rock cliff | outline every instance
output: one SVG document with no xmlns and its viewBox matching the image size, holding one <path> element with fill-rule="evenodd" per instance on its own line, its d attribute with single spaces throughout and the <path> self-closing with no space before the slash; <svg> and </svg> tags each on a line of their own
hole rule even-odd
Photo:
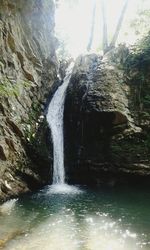
<svg viewBox="0 0 150 250">
<path fill-rule="evenodd" d="M 50 154 L 52 148 L 48 126 L 45 120 L 46 106 L 49 98 L 57 87 L 57 80 L 58 65 L 55 53 L 57 42 L 54 36 L 54 17 L 55 7 L 52 0 L 1 0 L 0 11 L 0 199 L 6 199 L 35 189 L 50 182 L 52 170 L 52 158 Z M 65 125 L 65 163 L 68 182 L 91 184 L 96 185 L 107 184 L 111 186 L 122 183 L 143 183 L 149 182 L 150 172 L 150 113 L 144 110 L 140 112 L 134 104 L 136 88 L 130 84 L 130 76 L 121 66 L 121 53 L 114 49 L 103 58 L 95 54 L 80 56 L 76 61 L 67 93 L 65 105 L 65 115 L 64 119 Z M 62 79 L 69 61 L 59 69 Z M 133 79 L 135 72 L 130 72 Z M 144 114 L 148 114 L 149 120 Z M 147 80 L 149 84 L 149 75 Z"/>
<path fill-rule="evenodd" d="M 49 156 L 46 139 L 49 136 L 46 134 L 42 134 L 40 128 L 45 126 L 43 113 L 45 108 L 46 101 L 57 75 L 57 63 L 55 53 L 55 47 L 57 42 L 54 36 L 54 5 L 53 1 L 31 0 L 19 0 L 15 1 L 7 0 L 1 0 L 0 9 L 0 199 L 4 199 L 10 196 L 14 196 L 33 189 L 48 182 L 50 178 L 50 169 L 45 167 L 50 165 L 51 160 Z"/>
<path fill-rule="evenodd" d="M 104 184 L 113 185 L 121 183 L 139 183 L 149 181 L 150 173 L 150 156 L 149 158 L 150 149 L 147 143 L 149 139 L 147 131 L 150 127 L 144 128 L 137 118 L 137 112 L 132 105 L 134 97 L 128 80 L 125 71 L 120 67 L 121 63 L 114 63 L 112 59 L 115 51 L 112 51 L 103 58 L 103 59 L 96 54 L 81 56 L 77 59 L 68 90 L 65 107 L 65 134 L 66 156 L 67 175 L 69 181 L 96 185 Z"/>
</svg>

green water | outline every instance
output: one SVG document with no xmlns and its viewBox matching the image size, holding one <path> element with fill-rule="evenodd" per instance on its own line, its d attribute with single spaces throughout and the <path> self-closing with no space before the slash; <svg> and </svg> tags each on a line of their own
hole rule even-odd
<svg viewBox="0 0 150 250">
<path fill-rule="evenodd" d="M 142 249 L 146 250 L 150 249 L 150 195 L 148 191 L 137 189 L 109 189 L 93 190 L 81 187 L 82 192 L 73 192 L 62 194 L 49 192 L 50 188 L 47 187 L 35 194 L 25 196 L 17 200 L 13 208 L 9 211 L 0 215 L 0 242 L 6 242 L 1 249 L 14 250 L 28 250 L 32 249 L 39 250 L 137 250 Z"/>
</svg>

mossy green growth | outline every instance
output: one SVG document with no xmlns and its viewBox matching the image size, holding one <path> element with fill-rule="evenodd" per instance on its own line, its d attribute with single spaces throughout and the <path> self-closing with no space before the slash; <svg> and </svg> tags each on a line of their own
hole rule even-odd
<svg viewBox="0 0 150 250">
<path fill-rule="evenodd" d="M 132 87 L 134 98 L 134 104 L 140 111 L 149 109 L 149 114 L 150 112 L 150 94 L 149 96 L 150 88 L 150 38 L 150 31 L 148 34 L 135 45 L 130 48 L 129 53 L 124 62 L 124 67 L 126 72 L 129 77 L 130 75 L 130 83 Z"/>
<path fill-rule="evenodd" d="M 142 120 L 143 119 L 150 120 L 150 111 L 148 109 L 147 113 L 145 110 L 145 112 L 141 112 L 140 115 Z"/>
<path fill-rule="evenodd" d="M 0 96 L 3 97 L 9 97 L 18 96 L 20 95 L 20 91 L 21 87 L 24 88 L 28 88 L 32 85 L 31 84 L 30 82 L 25 80 L 21 80 L 20 82 L 16 82 L 15 80 L 11 80 L 6 77 L 4 77 L 0 79 Z"/>
<path fill-rule="evenodd" d="M 0 96 L 8 97 L 17 95 L 18 97 L 19 93 L 19 89 L 18 85 L 14 82 L 11 82 L 8 78 L 4 77 L 0 80 Z"/>
</svg>

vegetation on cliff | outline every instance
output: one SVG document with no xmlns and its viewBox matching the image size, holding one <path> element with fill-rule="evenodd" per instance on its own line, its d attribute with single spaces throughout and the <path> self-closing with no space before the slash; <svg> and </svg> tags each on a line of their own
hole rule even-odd
<svg viewBox="0 0 150 250">
<path fill-rule="evenodd" d="M 44 111 L 49 93 L 55 81 L 57 73 L 57 64 L 55 52 L 56 40 L 54 36 L 54 2 L 51 0 L 38 1 L 34 0 L 28 1 L 20 0 L 13 2 L 9 0 L 1 1 L 0 8 L 0 112 L 0 166 L 0 200 L 32 189 L 43 184 L 43 180 L 47 184 L 48 177 L 44 180 L 43 172 L 46 171 L 45 176 L 50 176 L 50 161 L 48 153 L 43 156 L 47 161 L 44 167 L 38 148 L 46 147 L 45 137 L 40 136 L 39 130 L 44 117 Z"/>
<path fill-rule="evenodd" d="M 125 64 L 125 68 L 128 73 L 131 77 L 131 79 L 130 80 L 135 89 L 135 103 L 136 105 L 139 109 L 139 111 L 146 110 L 149 114 L 150 110 L 150 33 L 149 33 L 141 39 L 136 45 L 132 46 L 130 50 L 129 49 L 129 54 L 126 59 Z"/>
</svg>

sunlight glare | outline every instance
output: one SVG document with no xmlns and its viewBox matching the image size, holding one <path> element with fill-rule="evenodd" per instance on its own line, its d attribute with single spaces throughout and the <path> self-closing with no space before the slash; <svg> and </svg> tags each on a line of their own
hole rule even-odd
<svg viewBox="0 0 150 250">
<path fill-rule="evenodd" d="M 59 7 L 56 12 L 56 32 L 61 39 L 67 41 L 67 47 L 72 56 L 75 57 L 82 52 L 84 52 L 86 48 L 88 40 L 90 23 L 91 23 L 91 19 L 89 18 L 91 14 L 92 2 L 91 0 L 86 0 L 86 8 L 85 5 L 85 1 L 80 0 L 78 5 L 74 4 L 72 9 L 71 6 L 69 6 L 65 0 L 62 0 Z"/>
<path fill-rule="evenodd" d="M 90 34 L 91 23 L 92 19 L 92 12 L 94 0 L 77 0 L 73 1 L 61 0 L 59 2 L 59 6 L 56 10 L 56 34 L 59 40 L 62 40 L 71 56 L 75 58 L 80 54 L 86 52 L 87 47 Z M 126 44 L 133 44 L 137 38 L 133 31 L 129 30 L 129 25 L 130 21 L 136 17 L 137 9 L 142 9 L 143 7 L 150 8 L 150 2 L 146 0 L 141 2 L 141 0 L 129 0 L 128 6 L 122 27 L 118 39 L 117 43 L 122 43 L 126 42 Z M 121 12 L 124 0 L 116 0 L 118 1 L 110 0 L 105 0 L 107 11 L 108 36 L 108 38 L 110 43 L 111 38 L 114 33 L 120 13 Z M 96 7 L 95 24 L 93 41 L 92 48 L 91 52 L 95 52 L 101 49 L 102 41 L 102 23 L 101 2 L 100 0 L 96 0 Z"/>
</svg>

